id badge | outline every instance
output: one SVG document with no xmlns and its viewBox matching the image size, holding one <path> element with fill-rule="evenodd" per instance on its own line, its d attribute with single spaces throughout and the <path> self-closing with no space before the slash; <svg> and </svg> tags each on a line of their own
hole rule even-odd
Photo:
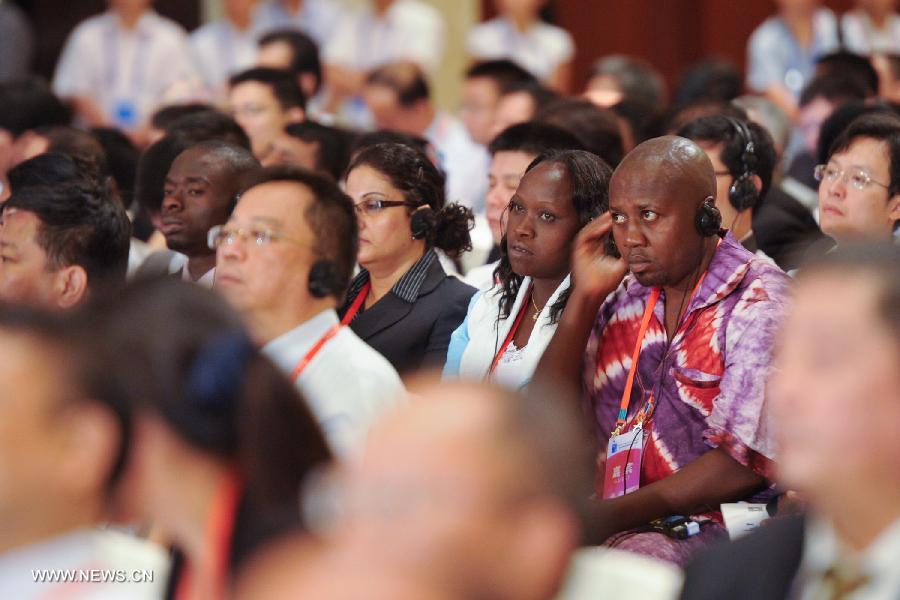
<svg viewBox="0 0 900 600">
<path fill-rule="evenodd" d="M 114 119 L 117 125 L 123 128 L 128 129 L 132 128 L 137 125 L 137 106 L 132 100 L 123 99 L 116 102 L 114 106 Z"/>
<path fill-rule="evenodd" d="M 638 489 L 640 484 L 640 476 L 643 445 L 643 429 L 636 428 L 631 431 L 612 437 L 609 442 L 607 452 L 603 491 L 603 499 L 609 499 L 625 495 Z"/>
</svg>

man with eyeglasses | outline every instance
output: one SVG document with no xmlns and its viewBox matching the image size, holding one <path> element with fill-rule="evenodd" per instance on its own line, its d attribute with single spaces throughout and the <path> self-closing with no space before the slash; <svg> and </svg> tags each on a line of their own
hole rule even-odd
<svg viewBox="0 0 900 600">
<path fill-rule="evenodd" d="M 209 231 L 209 243 L 217 252 L 217 272 L 215 286 L 243 315 L 263 352 L 288 375 L 308 402 L 337 455 L 347 457 L 360 448 L 371 425 L 400 398 L 405 390 L 394 367 L 339 320 L 335 309 L 344 298 L 357 259 L 357 224 L 351 200 L 327 177 L 288 167 L 273 167 L 262 171 L 243 194 L 228 222 Z"/>
<path fill-rule="evenodd" d="M 822 231 L 833 238 L 838 246 L 855 240 L 880 241 L 896 240 L 900 222 L 900 119 L 893 115 L 880 113 L 863 116 L 851 123 L 832 145 L 827 164 L 816 166 L 815 176 L 819 183 L 819 218 Z"/>
</svg>

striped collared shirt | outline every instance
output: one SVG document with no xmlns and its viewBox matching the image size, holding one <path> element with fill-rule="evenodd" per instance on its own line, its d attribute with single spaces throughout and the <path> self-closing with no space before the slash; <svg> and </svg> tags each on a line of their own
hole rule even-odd
<svg viewBox="0 0 900 600">
<path fill-rule="evenodd" d="M 427 276 L 429 269 L 438 258 L 434 249 L 429 249 L 400 279 L 391 289 L 393 293 L 408 303 L 414 303 L 418 297 L 420 289 Z M 350 305 L 369 280 L 369 272 L 362 268 L 359 273 L 352 281 L 349 289 L 345 306 Z"/>
</svg>

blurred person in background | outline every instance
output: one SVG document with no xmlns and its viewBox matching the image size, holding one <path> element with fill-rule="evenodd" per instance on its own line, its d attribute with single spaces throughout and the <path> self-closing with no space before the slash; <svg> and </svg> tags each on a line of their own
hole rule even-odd
<svg viewBox="0 0 900 600">
<path fill-rule="evenodd" d="M 124 283 L 128 262 L 130 234 L 131 229 L 128 217 L 118 198 L 112 197 L 106 188 L 90 181 L 72 181 L 50 186 L 31 186 L 19 190 L 3 204 L 0 228 L 0 296 L 4 301 L 53 309 L 70 309 L 83 302 L 91 294 L 104 287 L 117 287 Z"/>
<path fill-rule="evenodd" d="M 170 270 L 179 263 L 172 261 L 171 253 L 153 254 L 147 258 L 137 273 L 138 277 L 170 275 L 211 289 L 215 279 L 216 254 L 207 241 L 209 229 L 227 221 L 234 207 L 245 178 L 253 174 L 259 167 L 259 163 L 247 149 L 219 140 L 211 140 L 192 146 L 179 154 L 166 175 L 159 219 L 161 232 L 164 236 L 169 250 L 183 254 L 187 258 L 176 271 Z"/>
<path fill-rule="evenodd" d="M 895 564 L 900 548 L 900 471 L 896 458 L 900 450 L 900 369 L 900 248 L 891 244 L 856 246 L 851 244 L 806 266 L 798 275 L 791 309 L 780 336 L 776 369 L 770 380 L 771 402 L 779 448 L 778 470 L 783 484 L 801 492 L 809 503 L 807 515 L 774 519 L 755 533 L 735 543 L 712 550 L 687 569 L 683 599 L 692 600 L 731 598 L 736 600 L 840 598 L 870 600 L 900 597 L 900 578 Z M 862 408 L 878 418 L 866 419 L 847 418 L 847 407 Z"/>
<path fill-rule="evenodd" d="M 638 58 L 621 55 L 610 55 L 600 59 L 594 64 L 584 95 L 600 107 L 611 107 L 626 98 L 639 100 L 657 110 L 662 110 L 666 103 L 666 88 L 662 75 L 650 64 Z"/>
<path fill-rule="evenodd" d="M 262 0 L 254 12 L 254 30 L 264 35 L 274 30 L 292 29 L 301 31 L 315 40 L 317 44 L 324 44 L 334 35 L 341 24 L 347 17 L 346 11 L 341 7 L 341 3 L 333 0 Z"/>
<path fill-rule="evenodd" d="M 540 155 L 548 151 L 577 150 L 584 149 L 578 139 L 567 131 L 556 126 L 533 122 L 527 122 L 512 126 L 493 139 L 488 148 L 491 157 L 485 215 L 475 217 L 475 226 L 472 232 L 473 250 L 465 254 L 462 262 L 477 265 L 466 273 L 465 281 L 480 291 L 495 284 L 494 272 L 500 258 L 500 245 L 505 232 L 504 221 L 506 217 L 509 203 L 529 165 Z M 491 245 L 488 249 L 474 247 L 476 236 L 480 238 L 489 233 Z"/>
<path fill-rule="evenodd" d="M 879 75 L 879 95 L 880 97 L 896 106 L 900 105 L 900 53 L 876 56 L 872 58 L 872 62 Z"/>
<path fill-rule="evenodd" d="M 273 142 L 274 151 L 270 161 L 272 164 L 289 165 L 300 167 L 332 177 L 334 181 L 340 181 L 349 164 L 352 133 L 341 129 L 320 124 L 313 121 L 288 125 L 283 134 Z"/>
<path fill-rule="evenodd" d="M 130 535 L 100 526 L 109 519 L 113 488 L 120 479 L 128 421 L 121 406 L 106 403 L 95 396 L 84 363 L 83 343 L 66 323 L 50 314 L 6 307 L 0 310 L 0 375 L 4 382 L 3 400 L 0 404 L 0 520 L 0 592 L 4 597 L 25 600 L 54 597 L 93 599 L 120 597 L 148 600 L 162 598 L 169 564 L 164 548 Z M 128 582 L 83 580 L 53 581 L 54 570 L 118 571 L 141 579 Z M 47 581 L 37 580 L 42 570 Z"/>
<path fill-rule="evenodd" d="M 566 30 L 548 23 L 541 18 L 541 11 L 547 0 L 496 0 L 494 4 L 499 15 L 493 19 L 477 25 L 468 32 L 466 48 L 472 58 L 478 61 L 508 59 L 522 66 L 551 88 L 563 93 L 571 91 L 573 60 L 575 53 L 574 39 Z"/>
<path fill-rule="evenodd" d="M 34 36 L 32 28 L 25 14 L 16 4 L 9 1 L 0 0 L 0 83 L 17 80 L 24 78 L 30 73 L 34 50 Z"/>
<path fill-rule="evenodd" d="M 459 114 L 472 140 L 482 146 L 487 146 L 493 137 L 492 130 L 496 117 L 497 105 L 504 92 L 512 86 L 537 81 L 532 74 L 508 59 L 477 62 L 467 70 L 463 84 Z"/>
<path fill-rule="evenodd" d="M 838 49 L 838 22 L 833 12 L 822 6 L 821 0 L 775 0 L 779 13 L 770 17 L 753 32 L 747 44 L 747 87 L 754 92 L 764 94 L 784 110 L 792 119 L 796 117 L 800 95 L 812 78 L 817 58 Z"/>
<path fill-rule="evenodd" d="M 217 270 L 216 287 L 244 317 L 263 352 L 290 379 L 308 402 L 334 451 L 341 457 L 352 457 L 361 450 L 371 425 L 401 399 L 404 389 L 395 368 L 340 321 L 335 310 L 343 300 L 353 272 L 357 253 L 357 225 L 352 203 L 332 179 L 297 169 L 277 167 L 265 170 L 251 180 L 226 225 L 210 231 L 210 244 L 216 248 Z"/>
<path fill-rule="evenodd" d="M 730 102 L 739 96 L 744 88 L 740 73 L 737 68 L 731 61 L 721 58 L 710 58 L 695 63 L 688 68 L 681 76 L 673 94 L 672 105 L 674 110 L 701 100 L 710 100 L 724 102 Z"/>
<path fill-rule="evenodd" d="M 586 99 L 572 98 L 560 98 L 543 107 L 535 117 L 535 121 L 560 127 L 568 131 L 577 138 L 585 149 L 597 155 L 614 169 L 624 157 L 624 150 L 621 127 L 615 113 L 608 109 L 601 109 Z"/>
<path fill-rule="evenodd" d="M 416 397 L 374 429 L 361 460 L 320 479 L 306 490 L 304 507 L 336 552 L 375 564 L 387 572 L 463 598 L 514 598 L 522 600 L 551 598 L 558 592 L 571 556 L 580 542 L 583 510 L 589 496 L 592 461 L 590 447 L 576 411 L 561 408 L 539 393 L 519 396 L 495 387 L 470 383 L 418 383 Z"/>
<path fill-rule="evenodd" d="M 505 232 L 500 242 L 501 256 L 496 272 L 497 283 L 473 296 L 465 320 L 452 335 L 444 372 L 446 378 L 459 377 L 476 381 L 489 379 L 516 390 L 528 384 L 544 350 L 552 337 L 571 292 L 570 265 L 574 239 L 581 228 L 608 209 L 608 185 L 612 170 L 597 155 L 581 150 L 563 150 L 542 154 L 529 165 L 508 205 Z"/>
<path fill-rule="evenodd" d="M 438 249 L 453 258 L 470 248 L 471 210 L 445 200 L 443 176 L 423 152 L 396 142 L 366 147 L 354 157 L 347 173 L 345 188 L 353 202 L 359 225 L 358 263 L 362 269 L 352 281 L 340 314 L 357 335 L 388 359 L 400 374 L 421 368 L 441 368 L 445 362 L 450 336 L 463 320 L 474 289 L 446 273 L 437 254 Z"/>
<path fill-rule="evenodd" d="M 463 123 L 451 114 L 437 109 L 431 95 L 431 91 L 424 73 L 414 63 L 392 63 L 372 71 L 367 77 L 363 95 L 378 129 L 387 129 L 424 137 L 433 145 L 437 153 L 439 167 L 446 173 L 446 195 L 449 201 L 480 211 L 484 200 L 487 166 L 484 160 L 483 151 L 469 136 Z"/>
<path fill-rule="evenodd" d="M 252 20 L 253 10 L 259 0 L 221 0 L 224 18 L 204 25 L 192 32 L 189 39 L 194 61 L 205 86 L 215 100 L 225 97 L 229 77 L 252 66 L 255 62 L 257 51 L 257 33 L 254 29 Z"/>
<path fill-rule="evenodd" d="M 266 166 L 269 156 L 273 150 L 272 144 L 288 124 L 301 122 L 305 120 L 306 99 L 295 78 L 289 71 L 260 67 L 256 67 L 232 76 L 230 80 L 229 100 L 230 110 L 236 121 L 244 130 L 250 139 L 253 153 L 262 164 Z"/>
<path fill-rule="evenodd" d="M 303 528 L 296 499 L 305 475 L 331 458 L 326 441 L 301 397 L 271 363 L 256 350 L 235 314 L 221 298 L 205 289 L 168 278 L 137 282 L 118 294 L 99 298 L 80 319 L 81 334 L 90 341 L 86 351 L 92 396 L 107 404 L 122 407 L 131 426 L 124 440 L 120 476 L 114 488 L 115 516 L 122 521 L 152 524 L 159 537 L 175 546 L 173 566 L 167 585 L 167 597 L 194 599 L 227 598 L 232 581 L 244 562 L 269 541 Z"/>
<path fill-rule="evenodd" d="M 317 45 L 307 34 L 291 29 L 282 29 L 272 31 L 259 38 L 256 66 L 289 71 L 294 75 L 301 90 L 307 100 L 306 111 L 310 119 L 332 120 L 331 116 L 325 113 L 324 98 L 322 94 L 323 72 Z"/>
<path fill-rule="evenodd" d="M 496 107 L 493 124 L 490 131 L 492 137 L 496 136 L 508 127 L 533 120 L 536 114 L 547 105 L 560 98 L 558 94 L 536 81 L 513 84 L 507 87 L 501 94 Z"/>
<path fill-rule="evenodd" d="M 869 56 L 879 54 L 900 53 L 900 15 L 897 11 L 897 0 L 856 0 L 854 9 L 845 13 L 841 18 L 841 24 L 844 44 L 848 50 L 857 54 Z"/>
<path fill-rule="evenodd" d="M 84 123 L 94 126 L 116 126 L 141 140 L 152 112 L 165 102 L 189 95 L 197 86 L 199 79 L 192 60 L 186 32 L 178 24 L 157 14 L 152 8 L 152 0 L 108 0 L 109 9 L 100 15 L 89 18 L 77 26 L 67 41 L 57 65 L 53 85 L 54 90 L 59 96 L 72 102 L 77 115 Z"/>
<path fill-rule="evenodd" d="M 421 0 L 365 0 L 362 6 L 343 19 L 332 38 L 323 43 L 323 59 L 325 63 L 329 97 L 327 112 L 338 112 L 344 101 L 357 99 L 362 92 L 369 72 L 390 63 L 407 62 L 415 64 L 423 73 L 436 74 L 444 58 L 446 25 L 440 11 Z M 349 116 L 351 124 L 363 125 L 364 116 L 359 113 L 359 107 L 350 106 Z"/>
<path fill-rule="evenodd" d="M 891 114 L 872 114 L 863 116 L 851 123 L 831 146 L 826 164 L 816 166 L 816 178 L 819 182 L 819 218 L 822 231 L 833 238 L 839 246 L 857 240 L 886 242 L 895 241 L 900 224 L 900 118 Z"/>
</svg>

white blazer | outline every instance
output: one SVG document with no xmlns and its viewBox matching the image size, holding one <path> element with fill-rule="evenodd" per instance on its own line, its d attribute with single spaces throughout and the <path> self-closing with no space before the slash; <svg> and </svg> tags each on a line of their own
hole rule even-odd
<svg viewBox="0 0 900 600">
<path fill-rule="evenodd" d="M 457 330 L 452 334 L 443 378 L 461 378 L 475 380 L 484 380 L 495 357 L 514 324 L 524 301 L 528 303 L 531 278 L 525 277 L 509 314 L 505 319 L 499 319 L 502 288 L 497 285 L 476 294 L 471 301 L 466 318 Z M 569 287 L 571 277 L 567 276 L 556 290 L 541 311 L 515 370 L 504 369 L 503 376 L 497 379 L 497 383 L 515 389 L 525 386 L 531 380 L 533 372 L 556 329 L 556 323 L 551 323 L 550 311 L 562 292 Z"/>
</svg>

